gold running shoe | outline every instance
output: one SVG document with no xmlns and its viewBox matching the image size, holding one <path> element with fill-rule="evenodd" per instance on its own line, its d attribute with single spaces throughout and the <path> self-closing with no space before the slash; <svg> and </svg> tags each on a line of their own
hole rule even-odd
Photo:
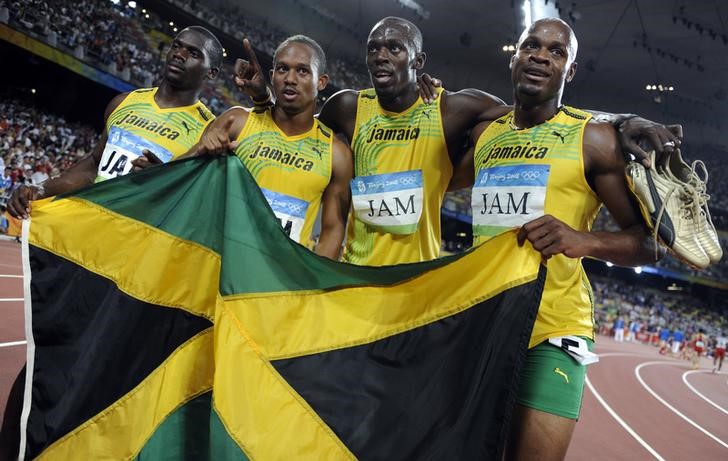
<svg viewBox="0 0 728 461">
<path fill-rule="evenodd" d="M 651 166 L 648 170 L 640 162 L 630 162 L 626 168 L 626 177 L 630 188 L 638 200 L 641 211 L 647 223 L 652 230 L 655 241 L 655 252 L 658 252 L 657 242 L 659 241 L 680 259 L 696 268 L 705 269 L 710 263 L 710 258 L 703 249 L 696 237 L 699 230 L 700 216 L 699 207 L 685 199 L 684 185 L 677 182 L 667 176 L 665 172 L 656 169 L 655 153 L 650 151 Z"/>
<path fill-rule="evenodd" d="M 717 232 L 713 224 L 708 205 L 710 196 L 707 192 L 708 171 L 703 162 L 699 160 L 694 161 L 690 166 L 682 159 L 680 150 L 676 149 L 670 156 L 668 163 L 662 167 L 658 165 L 658 170 L 664 168 L 664 173 L 675 182 L 682 186 L 684 199 L 691 205 L 695 207 L 699 222 L 696 237 L 700 245 L 708 256 L 711 264 L 715 264 L 722 258 L 723 254 Z M 700 169 L 705 180 L 697 173 Z"/>
</svg>

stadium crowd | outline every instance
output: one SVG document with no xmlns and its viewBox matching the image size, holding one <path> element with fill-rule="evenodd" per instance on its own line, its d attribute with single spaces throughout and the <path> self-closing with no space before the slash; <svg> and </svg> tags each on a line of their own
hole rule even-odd
<svg viewBox="0 0 728 461">
<path fill-rule="evenodd" d="M 613 337 L 619 341 L 623 340 L 645 343 L 660 347 L 660 353 L 666 354 L 674 352 L 683 358 L 687 354 L 677 353 L 690 347 L 691 338 L 702 331 L 708 338 L 708 354 L 713 349 L 717 338 L 728 334 L 728 308 L 726 304 L 717 310 L 707 309 L 697 298 L 675 291 L 664 292 L 641 285 L 635 286 L 598 277 L 591 280 L 595 299 L 595 328 L 599 334 Z"/>
<path fill-rule="evenodd" d="M 4 204 L 12 189 L 21 184 L 39 184 L 52 176 L 57 175 L 90 152 L 98 136 L 97 132 L 90 127 L 67 121 L 62 117 L 46 113 L 27 103 L 11 99 L 1 99 L 0 104 L 0 170 L 3 174 L 0 178 L 0 204 Z"/>
<path fill-rule="evenodd" d="M 140 87 L 153 86 L 161 70 L 160 58 L 176 29 L 151 10 L 128 6 L 127 2 L 116 0 L 0 0 L 0 22 L 5 22 L 93 66 Z M 248 36 L 256 47 L 271 57 L 277 44 L 287 37 L 286 33 L 268 24 L 266 20 L 247 16 L 234 4 L 223 4 L 220 10 L 214 10 L 195 0 L 176 0 L 172 2 L 187 11 L 191 11 L 205 24 L 212 25 L 239 41 Z M 229 77 L 233 72 L 231 64 L 226 64 L 221 73 L 221 84 L 209 85 L 202 97 L 214 113 L 220 113 L 228 106 L 247 102 L 247 98 L 234 87 Z M 365 67 L 331 55 L 328 64 L 333 86 L 341 88 L 362 88 L 369 86 Z M 91 24 L 94 26 L 81 28 L 76 24 Z"/>
</svg>

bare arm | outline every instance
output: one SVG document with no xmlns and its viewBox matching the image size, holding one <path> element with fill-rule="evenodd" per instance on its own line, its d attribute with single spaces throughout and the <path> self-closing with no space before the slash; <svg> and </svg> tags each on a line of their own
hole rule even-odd
<svg viewBox="0 0 728 461">
<path fill-rule="evenodd" d="M 618 130 L 618 136 L 623 152 L 633 154 L 646 167 L 650 166 L 649 154 L 639 145 L 643 141 L 651 145 L 655 152 L 658 160 L 671 153 L 680 146 L 683 136 L 682 126 L 678 124 L 672 125 L 665 125 L 651 121 L 634 114 L 615 114 L 592 110 L 588 110 L 593 116 L 596 121 L 612 124 Z"/>
<path fill-rule="evenodd" d="M 485 121 L 491 121 L 508 112 L 509 109 L 501 99 L 480 90 L 472 89 L 466 89 L 456 92 L 442 92 L 441 110 L 448 151 L 453 165 L 457 165 L 467 149 L 467 138 L 469 131 L 479 123 Z"/>
<path fill-rule="evenodd" d="M 330 128 L 336 133 L 340 133 L 346 137 L 346 142 L 351 143 L 355 129 L 358 93 L 356 90 L 341 90 L 330 97 L 324 104 L 317 118 L 325 125 Z"/>
<path fill-rule="evenodd" d="M 335 138 L 333 143 L 332 176 L 331 181 L 324 191 L 322 198 L 322 211 L 321 234 L 315 253 L 335 260 L 339 258 L 343 241 L 345 236 L 347 217 L 351 201 L 350 182 L 353 176 L 353 162 L 351 150 L 341 139 Z"/>
<path fill-rule="evenodd" d="M 215 119 L 205 130 L 197 144 L 179 158 L 179 159 L 202 155 L 224 155 L 233 150 L 237 147 L 237 142 L 235 141 L 242 131 L 248 119 L 249 113 L 245 108 L 239 107 L 232 107 Z"/>
<path fill-rule="evenodd" d="M 470 137 L 470 147 L 454 166 L 453 175 L 448 186 L 448 191 L 452 191 L 469 187 L 473 185 L 475 173 L 474 162 L 475 147 L 479 138 L 490 122 L 484 122 L 477 125 L 472 131 Z"/>
<path fill-rule="evenodd" d="M 639 212 L 627 186 L 624 171 L 624 161 L 614 129 L 611 125 L 590 123 L 585 130 L 584 141 L 584 163 L 587 180 L 594 191 L 607 207 L 621 228 L 619 232 L 604 232 L 600 231 L 582 232 L 573 229 L 553 216 L 547 215 L 525 224 L 519 231 L 518 238 L 521 245 L 527 238 L 533 245 L 546 259 L 556 254 L 563 254 L 572 258 L 590 256 L 624 266 L 634 266 L 655 261 L 655 255 L 649 244 L 649 238 Z"/>
<path fill-rule="evenodd" d="M 105 127 L 91 153 L 79 161 L 59 176 L 45 181 L 40 187 L 23 185 L 15 189 L 8 202 L 8 210 L 13 217 L 25 219 L 29 217 L 32 201 L 72 191 L 92 183 L 96 177 L 98 168 L 106 143 L 108 134 Z M 113 98 L 107 106 L 104 115 L 104 124 L 110 115 L 126 97 L 129 93 L 122 93 Z"/>
</svg>

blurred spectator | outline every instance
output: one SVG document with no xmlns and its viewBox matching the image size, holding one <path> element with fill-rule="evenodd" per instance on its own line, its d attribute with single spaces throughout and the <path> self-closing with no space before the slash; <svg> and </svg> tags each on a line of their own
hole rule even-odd
<svg viewBox="0 0 728 461">
<path fill-rule="evenodd" d="M 52 176 L 58 175 L 78 160 L 90 153 L 98 137 L 98 133 L 89 127 L 75 123 L 69 123 L 62 117 L 46 113 L 33 106 L 18 100 L 3 98 L 0 104 L 0 159 L 5 166 L 0 181 L 0 203 L 5 203 L 12 189 L 19 184 L 29 183 L 38 184 Z"/>
<path fill-rule="evenodd" d="M 716 337 L 728 329 L 728 304 L 724 303 L 716 309 L 708 309 L 702 301 L 696 298 L 682 293 L 657 290 L 644 285 L 634 286 L 624 282 L 617 282 L 595 276 L 592 281 L 595 303 L 594 317 L 598 326 L 607 325 L 613 322 L 613 331 L 606 330 L 607 334 L 613 334 L 618 341 L 618 325 L 625 326 L 624 322 L 619 320 L 624 318 L 631 324 L 638 324 L 634 336 L 636 340 L 659 346 L 665 346 L 668 338 L 672 339 L 673 347 L 680 347 L 685 337 L 690 338 L 694 334 L 702 330 L 709 336 Z M 600 332 L 605 333 L 605 329 L 597 328 Z"/>
</svg>

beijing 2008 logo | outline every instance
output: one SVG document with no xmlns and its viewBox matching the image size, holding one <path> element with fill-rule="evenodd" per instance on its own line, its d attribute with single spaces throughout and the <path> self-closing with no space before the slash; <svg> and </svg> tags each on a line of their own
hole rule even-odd
<svg viewBox="0 0 728 461">
<path fill-rule="evenodd" d="M 366 190 L 366 186 L 364 182 L 365 181 L 360 180 L 358 181 L 357 182 L 357 188 L 360 193 L 364 193 Z"/>
</svg>

